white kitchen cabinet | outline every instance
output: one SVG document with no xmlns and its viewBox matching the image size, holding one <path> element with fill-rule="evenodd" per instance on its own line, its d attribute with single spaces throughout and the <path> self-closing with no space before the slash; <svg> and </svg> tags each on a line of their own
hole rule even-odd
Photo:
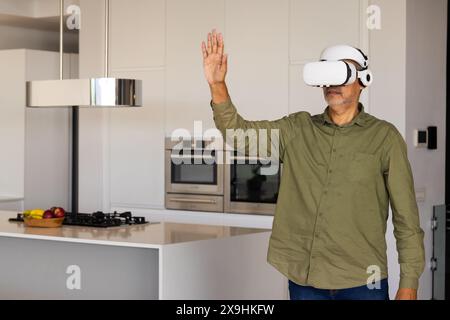
<svg viewBox="0 0 450 320">
<path fill-rule="evenodd" d="M 131 2 L 126 0 L 111 0 L 111 12 L 110 49 L 111 55 L 110 74 L 115 77 L 130 78 L 135 78 L 143 81 L 143 104 L 142 108 L 109 110 L 106 116 L 107 136 L 105 159 L 103 164 L 106 168 L 104 178 L 105 183 L 109 183 L 109 187 L 105 195 L 112 207 L 118 206 L 147 207 L 160 208 L 164 206 L 164 142 L 165 46 L 165 0 L 136 0 Z"/>
<path fill-rule="evenodd" d="M 143 81 L 143 106 L 139 108 L 128 108 L 108 110 L 108 122 L 107 149 L 105 165 L 110 166 L 106 170 L 109 174 L 109 197 L 112 206 L 131 207 L 145 207 L 162 208 L 164 204 L 164 84 L 164 71 L 140 71 L 126 72 L 113 71 L 112 76 L 124 78 L 133 77 Z"/>
<path fill-rule="evenodd" d="M 234 1 L 215 0 L 211 1 L 197 0 L 193 1 L 169 0 L 167 4 L 167 46 L 166 107 L 167 111 L 166 122 L 166 134 L 170 135 L 174 129 L 183 128 L 193 131 L 194 121 L 202 121 L 203 130 L 215 127 L 209 105 L 210 93 L 203 72 L 200 44 L 205 41 L 208 32 L 215 28 L 224 34 L 226 51 L 229 55 L 229 63 L 228 84 L 231 96 L 244 117 L 252 120 L 265 119 L 275 119 L 286 115 L 288 111 L 288 22 L 288 1 L 260 0 Z"/>
<path fill-rule="evenodd" d="M 289 48 L 289 0 L 227 0 L 225 4 L 225 41 L 226 51 L 230 54 L 229 65 L 228 84 L 231 96 L 241 115 L 248 120 L 274 120 L 288 115 L 289 71 L 289 61 L 287 52 Z"/>
<path fill-rule="evenodd" d="M 365 23 L 367 18 L 366 9 L 368 5 L 368 0 L 345 0 L 341 1 L 327 0 L 318 0 L 314 1 L 304 0 L 295 0 L 290 3 L 289 50 L 290 69 L 289 76 L 289 112 L 308 111 L 312 114 L 322 113 L 327 105 L 324 99 L 322 89 L 310 87 L 304 83 L 302 75 L 304 66 L 307 62 L 318 61 L 321 53 L 328 46 L 340 44 L 346 44 L 361 48 L 369 54 L 367 46 L 369 34 Z M 368 112 L 368 102 L 364 94 L 362 100 Z"/>
<path fill-rule="evenodd" d="M 366 11 L 364 7 L 364 1 L 358 0 L 343 0 L 339 1 L 331 0 L 296 0 L 291 2 L 290 19 L 290 47 L 289 54 L 291 62 L 302 62 L 312 60 L 317 60 L 319 55 L 324 48 L 331 45 L 344 43 L 349 45 L 360 46 L 360 33 L 363 31 L 360 25 L 361 21 L 361 14 Z"/>
<path fill-rule="evenodd" d="M 165 62 L 165 0 L 111 0 L 110 11 L 110 34 L 111 70 L 130 69 L 145 69 L 160 68 L 164 66 Z"/>
<path fill-rule="evenodd" d="M 111 0 L 110 15 L 110 75 L 115 76 L 130 77 L 144 80 L 144 106 L 142 110 L 82 110 L 80 114 L 80 207 L 82 211 L 108 210 L 112 207 L 143 209 L 163 207 L 164 196 L 164 162 L 162 158 L 164 137 L 171 134 L 175 129 L 184 128 L 193 133 L 194 121 L 201 121 L 203 130 L 215 127 L 209 103 L 210 92 L 203 73 L 201 45 L 210 30 L 215 28 L 224 33 L 229 61 L 228 83 L 231 95 L 240 113 L 249 120 L 276 119 L 300 110 L 321 114 L 325 106 L 321 90 L 305 86 L 301 75 L 304 62 L 317 57 L 326 45 L 342 42 L 358 45 L 363 48 L 367 46 L 367 31 L 364 23 L 367 0 L 344 0 L 342 4 L 327 0 L 310 1 L 302 0 L 143 0 Z M 80 0 L 84 23 L 80 33 L 80 72 L 82 77 L 102 76 L 104 71 L 104 0 Z M 334 28 L 326 28 L 332 20 Z"/>
<path fill-rule="evenodd" d="M 164 203 L 164 173 L 165 67 L 165 0 L 142 0 L 136 1 L 112 0 L 110 8 L 110 57 L 109 72 L 112 77 L 133 78 L 143 80 L 143 108 L 134 108 L 91 110 L 81 110 L 80 117 L 80 210 L 86 212 L 97 210 L 109 211 L 114 206 L 137 208 L 162 208 Z M 83 26 L 80 32 L 80 77 L 95 77 L 104 75 L 104 18 L 105 14 L 104 1 L 98 0 L 80 0 L 83 16 Z"/>
<path fill-rule="evenodd" d="M 170 136 L 174 129 L 185 128 L 193 133 L 194 121 L 202 121 L 203 129 L 214 128 L 214 124 L 211 110 L 209 106 L 210 94 L 203 72 L 201 46 L 201 42 L 205 40 L 208 32 L 214 27 L 223 32 L 225 25 L 225 0 L 167 0 L 166 26 L 167 30 L 166 60 L 166 134 Z"/>
<path fill-rule="evenodd" d="M 24 228 L 19 224 L 8 223 L 4 217 L 14 212 L 0 212 L 0 255 L 2 259 L 0 266 L 0 299 L 67 299 L 71 300 L 88 299 L 118 299 L 203 300 L 207 299 L 216 300 L 258 300 L 287 299 L 287 279 L 267 262 L 267 246 L 270 236 L 270 230 L 219 225 L 170 223 L 166 222 L 135 226 L 103 229 L 67 228 L 44 229 L 40 228 Z M 75 263 L 81 272 L 79 276 L 81 290 L 67 285 L 74 274 L 64 274 Z"/>
<path fill-rule="evenodd" d="M 0 87 L 2 91 L 0 95 L 0 148 L 1 152 L 0 165 L 0 208 L 19 210 L 30 208 L 57 206 L 68 207 L 69 200 L 70 109 L 32 109 L 26 108 L 26 81 L 50 79 L 57 79 L 59 74 L 59 58 L 58 53 L 54 52 L 20 49 L 0 51 Z M 76 55 L 65 55 L 65 77 L 76 76 L 78 67 Z"/>
</svg>

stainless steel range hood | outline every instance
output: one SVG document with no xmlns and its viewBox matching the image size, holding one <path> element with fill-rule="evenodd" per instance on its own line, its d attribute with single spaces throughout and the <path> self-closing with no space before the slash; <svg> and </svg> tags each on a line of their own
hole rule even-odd
<svg viewBox="0 0 450 320">
<path fill-rule="evenodd" d="M 27 107 L 36 108 L 48 107 L 52 108 L 57 107 L 71 107 L 75 106 L 88 107 L 136 107 L 142 105 L 141 95 L 142 91 L 142 85 L 141 80 L 108 78 L 95 78 L 91 79 L 79 79 L 36 81 L 27 82 Z"/>
<path fill-rule="evenodd" d="M 27 82 L 27 107 L 36 108 L 49 107 L 53 108 L 58 107 L 72 107 L 76 106 L 85 107 L 138 107 L 142 106 L 142 80 L 128 79 L 110 78 L 108 74 L 109 54 L 109 0 L 105 0 L 105 70 L 104 77 L 100 78 L 82 79 L 63 79 L 63 68 L 64 14 L 64 0 L 60 0 L 60 80 L 33 81 Z"/>
</svg>

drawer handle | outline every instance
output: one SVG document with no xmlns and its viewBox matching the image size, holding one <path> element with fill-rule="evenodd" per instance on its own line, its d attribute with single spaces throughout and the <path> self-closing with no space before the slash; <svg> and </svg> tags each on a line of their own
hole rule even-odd
<svg viewBox="0 0 450 320">
<path fill-rule="evenodd" d="M 250 161 L 263 162 L 272 163 L 270 164 L 274 163 L 276 164 L 279 162 L 274 159 L 260 157 L 242 156 L 232 156 L 231 155 L 230 160 L 234 162 L 237 161 L 246 161 L 244 162 Z"/>
<path fill-rule="evenodd" d="M 211 204 L 215 204 L 218 202 L 215 200 L 197 199 L 189 199 L 177 198 L 173 198 L 168 200 L 172 202 L 190 203 L 198 203 Z"/>
<path fill-rule="evenodd" d="M 244 161 L 248 161 L 252 160 L 255 161 L 259 161 L 263 160 L 266 161 L 270 161 L 270 159 L 263 158 L 259 157 L 249 156 L 232 156 L 231 155 L 230 160 L 234 160 L 238 161 L 239 160 Z"/>
</svg>

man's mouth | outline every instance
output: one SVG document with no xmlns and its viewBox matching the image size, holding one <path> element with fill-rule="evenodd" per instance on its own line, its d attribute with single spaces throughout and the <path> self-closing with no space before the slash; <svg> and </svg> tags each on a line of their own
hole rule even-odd
<svg viewBox="0 0 450 320">
<path fill-rule="evenodd" d="M 326 94 L 329 95 L 340 95 L 341 93 L 340 91 L 332 90 L 327 90 Z"/>
</svg>

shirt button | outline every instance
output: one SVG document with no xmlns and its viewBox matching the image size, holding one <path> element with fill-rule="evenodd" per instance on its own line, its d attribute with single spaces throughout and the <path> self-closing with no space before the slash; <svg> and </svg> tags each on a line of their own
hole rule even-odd
<svg viewBox="0 0 450 320">
<path fill-rule="evenodd" d="M 330 168 L 329 173 L 332 173 L 332 170 Z"/>
<path fill-rule="evenodd" d="M 332 148 L 334 149 L 331 151 L 336 152 L 336 148 Z"/>
</svg>

